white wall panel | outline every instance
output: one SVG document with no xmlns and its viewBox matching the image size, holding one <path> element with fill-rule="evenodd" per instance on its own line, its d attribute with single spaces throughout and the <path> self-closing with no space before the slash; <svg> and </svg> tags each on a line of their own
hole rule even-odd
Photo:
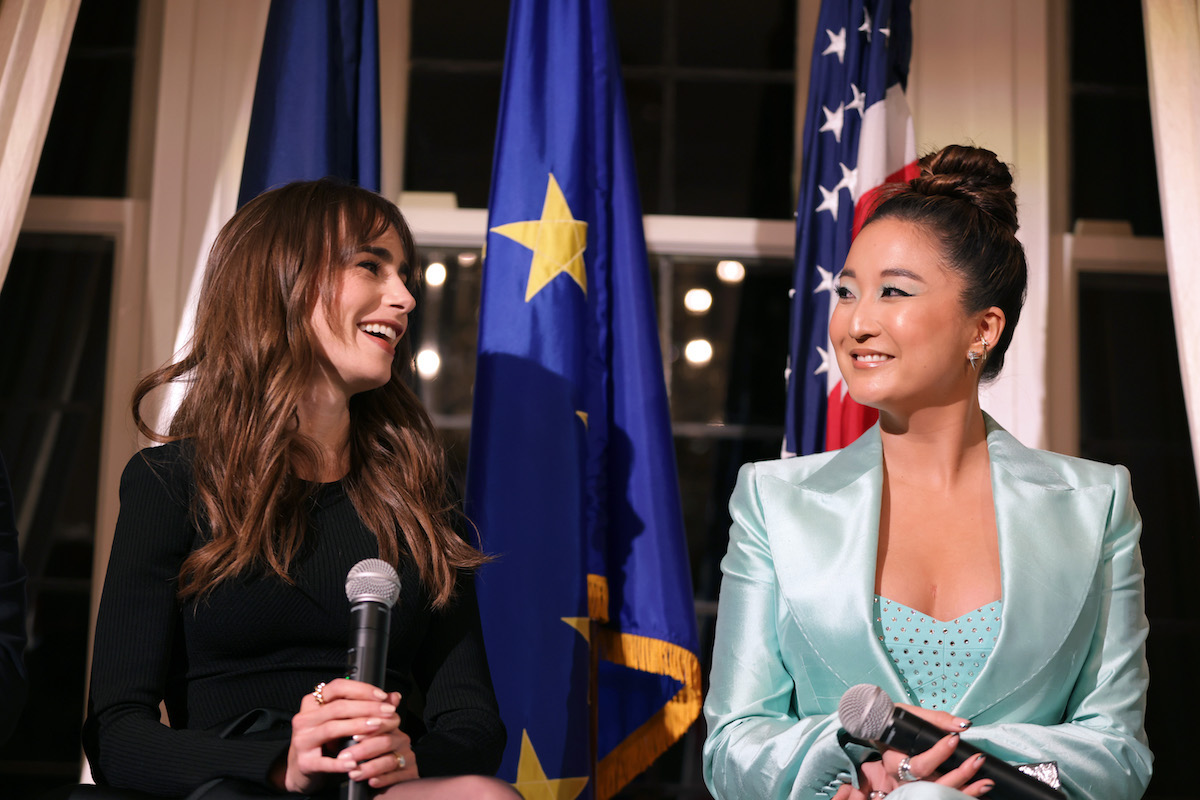
<svg viewBox="0 0 1200 800">
<path fill-rule="evenodd" d="M 1028 298 L 1000 379 L 983 391 L 983 406 L 1023 442 L 1032 446 L 1046 446 L 1046 361 L 1052 239 L 1063 231 L 1053 229 L 1052 220 L 1062 224 L 1055 210 L 1067 191 L 1051 163 L 1052 144 L 1062 133 L 1058 105 L 1066 101 L 1062 61 L 1065 51 L 1058 19 L 1066 6 L 1049 0 L 913 0 L 914 45 L 908 94 L 914 117 L 918 152 L 927 152 L 951 143 L 971 144 L 992 150 L 1013 167 L 1021 224 L 1018 236 L 1025 246 L 1030 273 Z"/>
</svg>

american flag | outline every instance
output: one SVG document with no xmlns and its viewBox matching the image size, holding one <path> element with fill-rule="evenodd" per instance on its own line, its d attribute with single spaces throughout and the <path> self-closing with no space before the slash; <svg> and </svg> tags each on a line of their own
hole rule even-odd
<svg viewBox="0 0 1200 800">
<path fill-rule="evenodd" d="M 910 0 L 824 0 L 813 55 L 804 137 L 803 168 L 797 214 L 797 240 L 789 350 L 785 455 L 807 454 L 846 446 L 874 422 L 878 412 L 858 405 L 848 396 L 828 336 L 828 323 L 835 299 L 836 279 L 874 191 L 884 184 L 916 176 L 916 156 L 912 120 L 904 94 L 912 46 Z"/>
</svg>

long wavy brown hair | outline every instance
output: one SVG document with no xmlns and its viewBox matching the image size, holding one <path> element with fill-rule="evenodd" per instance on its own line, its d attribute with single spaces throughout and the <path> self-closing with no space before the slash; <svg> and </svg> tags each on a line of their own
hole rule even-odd
<svg viewBox="0 0 1200 800">
<path fill-rule="evenodd" d="M 266 192 L 242 207 L 221 230 L 210 253 L 197 310 L 194 336 L 187 354 L 141 379 L 133 394 L 132 414 L 139 431 L 153 441 L 189 440 L 194 450 L 193 519 L 208 539 L 181 564 L 178 593 L 183 600 L 201 597 L 222 581 L 259 569 L 290 582 L 289 569 L 307 533 L 309 501 L 318 485 L 297 476 L 323 464 L 319 447 L 299 430 L 298 404 L 318 366 L 310 317 L 318 302 L 331 312 L 337 271 L 348 267 L 360 249 L 392 228 L 399 234 L 405 260 L 416 261 L 412 233 L 397 207 L 373 192 L 329 179 L 294 183 Z M 398 345 L 390 381 L 383 387 L 353 396 L 350 402 L 349 471 L 342 484 L 359 515 L 378 540 L 379 557 L 399 567 L 402 538 L 436 607 L 443 607 L 452 595 L 458 570 L 475 568 L 487 559 L 454 531 L 456 506 L 449 500 L 443 452 L 431 421 L 408 383 L 412 359 L 407 337 Z M 184 381 L 188 389 L 165 434 L 153 430 L 140 413 L 147 394 L 173 381 Z M 410 285 L 419 279 L 414 263 Z"/>
</svg>

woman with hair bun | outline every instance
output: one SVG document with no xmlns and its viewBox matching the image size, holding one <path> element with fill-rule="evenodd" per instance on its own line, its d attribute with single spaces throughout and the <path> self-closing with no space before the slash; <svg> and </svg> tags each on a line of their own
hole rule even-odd
<svg viewBox="0 0 1200 800">
<path fill-rule="evenodd" d="M 85 746 L 100 796 L 239 798 L 287 792 L 297 796 L 334 796 L 346 779 L 362 783 L 378 798 L 514 798 L 514 790 L 494 778 L 506 740 L 487 667 L 472 574 L 487 558 L 465 539 L 465 526 L 450 497 L 437 432 L 407 383 L 411 363 L 405 331 L 415 306 L 416 252 L 410 230 L 396 206 L 372 192 L 328 179 L 295 183 L 264 193 L 241 208 L 222 229 L 210 253 L 190 348 L 182 358 L 146 376 L 133 394 L 133 418 L 142 434 L 162 444 L 133 456 L 121 479 L 121 506 L 97 622 Z M 400 599 L 392 611 L 385 687 L 346 679 L 349 612 L 345 589 L 348 570 L 367 557 L 387 560 L 400 573 Z M 141 412 L 147 394 L 175 380 L 189 388 L 165 435 L 150 429 Z M 159 722 L 162 703 L 170 723 Z"/>
<path fill-rule="evenodd" d="M 879 411 L 879 423 L 842 451 L 743 466 L 730 506 L 733 522 L 723 572 L 711 682 L 704 709 L 710 730 L 704 749 L 705 779 L 715 798 L 870 798 L 986 796 L 993 786 L 972 758 L 956 767 L 945 763 L 959 740 L 1060 785 L 1071 800 L 1142 797 L 1152 771 L 1143 722 L 1147 682 L 1142 568 L 1138 544 L 1141 527 L 1126 469 L 1023 447 L 980 408 L 979 384 L 998 375 L 1020 314 L 1027 279 L 1010 170 L 988 150 L 953 145 L 921 159 L 919 177 L 885 191 L 854 241 L 840 276 L 829 336 L 850 396 Z M 857 683 L 878 686 L 903 708 L 946 732 L 942 739 L 925 751 L 908 753 L 848 737 L 837 712 L 840 698 Z"/>
</svg>

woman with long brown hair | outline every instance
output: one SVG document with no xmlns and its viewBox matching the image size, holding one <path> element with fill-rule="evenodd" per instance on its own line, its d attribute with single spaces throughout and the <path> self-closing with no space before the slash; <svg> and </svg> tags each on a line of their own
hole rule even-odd
<svg viewBox="0 0 1200 800">
<path fill-rule="evenodd" d="M 241 208 L 221 231 L 210 254 L 191 347 L 183 357 L 143 378 L 133 396 L 133 415 L 139 431 L 161 446 L 144 449 L 129 462 L 121 481 L 121 507 L 97 624 L 85 747 L 97 782 L 159 795 L 205 797 L 259 790 L 321 795 L 348 779 L 365 783 L 381 797 L 515 797 L 510 787 L 492 778 L 506 741 L 487 667 L 471 573 L 487 559 L 463 537 L 467 528 L 450 499 L 437 432 L 406 381 L 411 366 L 406 334 L 417 282 L 414 241 L 398 208 L 374 193 L 327 179 L 294 183 L 265 193 Z M 384 690 L 345 678 L 348 608 L 344 587 L 348 570 L 363 558 L 382 558 L 400 573 L 400 599 L 393 610 Z M 149 393 L 177 380 L 188 390 L 165 435 L 148 426 L 141 409 Z M 164 703 L 170 724 L 160 723 L 159 703 Z"/>
</svg>

